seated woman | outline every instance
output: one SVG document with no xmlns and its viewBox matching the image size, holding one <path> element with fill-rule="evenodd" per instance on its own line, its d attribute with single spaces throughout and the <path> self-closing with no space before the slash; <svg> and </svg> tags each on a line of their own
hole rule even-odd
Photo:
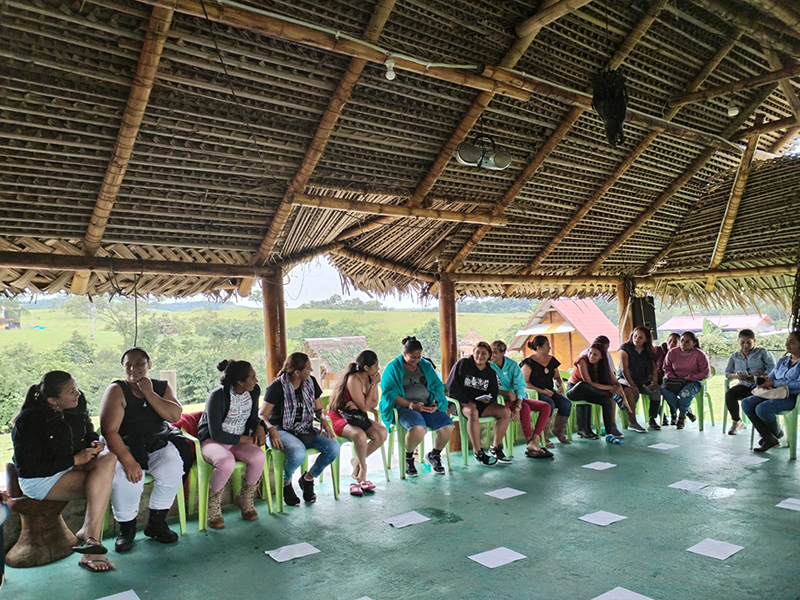
<svg viewBox="0 0 800 600">
<path fill-rule="evenodd" d="M 640 394 L 647 394 L 650 400 L 649 411 L 649 427 L 658 431 L 661 427 L 658 422 L 660 411 L 661 396 L 658 381 L 657 368 L 652 341 L 652 334 L 648 328 L 639 326 L 633 330 L 629 341 L 623 344 L 619 350 L 620 363 L 619 382 L 623 387 L 628 405 L 631 409 L 629 413 L 629 429 L 641 433 L 648 431 L 636 421 L 636 405 Z"/>
<path fill-rule="evenodd" d="M 487 342 L 481 341 L 474 346 L 472 356 L 460 359 L 451 369 L 446 385 L 450 396 L 460 402 L 462 413 L 467 420 L 468 435 L 476 458 L 479 463 L 491 466 L 498 462 L 507 463 L 512 460 L 503 453 L 502 444 L 511 416 L 509 408 L 497 402 L 499 389 L 497 376 L 489 363 L 492 350 Z M 481 446 L 481 435 L 479 419 L 484 416 L 497 418 L 494 430 L 493 445 L 489 446 L 491 457 L 484 452 Z"/>
<path fill-rule="evenodd" d="M 546 402 L 528 399 L 526 393 L 526 386 L 525 379 L 519 366 L 516 362 L 509 360 L 505 357 L 507 346 L 502 340 L 496 340 L 491 344 L 492 352 L 492 360 L 491 365 L 498 377 L 499 389 L 499 394 L 506 398 L 506 405 L 511 412 L 511 419 L 520 422 L 522 430 L 526 440 L 526 456 L 533 458 L 552 458 L 553 454 L 546 449 L 539 446 L 538 441 L 546 426 L 551 414 L 551 406 Z M 539 413 L 534 431 L 531 426 L 531 411 Z"/>
<path fill-rule="evenodd" d="M 298 506 L 300 501 L 291 484 L 292 475 L 304 463 L 307 448 L 315 448 L 320 452 L 310 470 L 303 473 L 298 481 L 305 503 L 315 503 L 314 480 L 338 457 L 340 447 L 325 415 L 320 399 L 322 391 L 312 373 L 313 369 L 309 356 L 296 351 L 288 356 L 277 378 L 268 387 L 259 414 L 267 430 L 269 446 L 285 453 L 283 492 L 284 502 L 290 506 Z M 320 422 L 320 429 L 316 430 L 312 425 L 315 418 Z"/>
<path fill-rule="evenodd" d="M 665 377 L 663 365 L 668 351 L 679 346 L 680 340 L 680 334 L 674 332 L 669 334 L 665 342 L 660 345 L 655 347 L 656 351 L 656 363 L 658 375 L 658 384 L 661 386 Z M 661 425 L 664 426 L 670 425 L 675 426 L 677 423 L 677 412 L 673 412 L 670 406 L 671 420 L 665 411 Z"/>
<path fill-rule="evenodd" d="M 379 405 L 382 421 L 390 428 L 394 423 L 394 412 L 396 408 L 400 424 L 408 431 L 405 440 L 406 457 L 406 475 L 415 478 L 418 474 L 415 466 L 414 451 L 424 437 L 428 427 L 436 432 L 433 442 L 433 448 L 425 457 L 436 474 L 445 474 L 441 459 L 441 452 L 449 442 L 454 430 L 454 425 L 447 413 L 448 404 L 444 391 L 444 387 L 431 362 L 422 356 L 422 345 L 413 335 L 402 339 L 403 353 L 389 363 L 383 373 L 381 380 L 382 393 Z"/>
<path fill-rule="evenodd" d="M 258 515 L 254 505 L 254 498 L 265 463 L 265 454 L 262 448 L 265 444 L 266 436 L 265 426 L 259 423 L 258 413 L 260 390 L 256 374 L 250 363 L 245 361 L 223 360 L 216 367 L 222 373 L 220 380 L 221 386 L 210 393 L 198 426 L 198 432 L 203 458 L 215 468 L 210 478 L 207 518 L 208 527 L 217 529 L 224 528 L 224 519 L 221 510 L 221 498 L 224 487 L 234 470 L 236 459 L 247 463 L 243 486 L 233 501 L 240 507 L 242 518 L 249 521 L 256 520 Z"/>
<path fill-rule="evenodd" d="M 534 352 L 520 363 L 521 372 L 528 388 L 537 391 L 538 400 L 548 403 L 550 410 L 550 416 L 557 409 L 558 413 L 554 420 L 553 432 L 561 443 L 569 444 L 571 440 L 564 434 L 571 410 L 571 402 L 564 395 L 563 383 L 559 370 L 560 362 L 550 354 L 551 348 L 548 337 L 539 335 L 527 342 L 527 347 Z M 544 441 L 546 448 L 554 446 L 544 433 Z M 537 423 L 537 429 L 542 419 L 543 413 Z M 545 427 L 549 422 L 544 418 Z"/>
<path fill-rule="evenodd" d="M 604 425 L 606 433 L 618 438 L 624 437 L 616 426 L 613 412 L 614 396 L 620 396 L 624 393 L 620 384 L 611 378 L 606 351 L 603 344 L 594 343 L 589 349 L 587 353 L 579 355 L 567 385 L 567 397 L 572 401 L 582 401 L 600 405 L 602 409 Z M 577 434 L 582 438 L 595 440 L 600 437 L 591 430 L 590 406 L 580 405 L 576 407 Z"/>
<path fill-rule="evenodd" d="M 72 549 L 83 555 L 78 565 L 93 572 L 107 571 L 115 567 L 104 555 L 107 551 L 101 542 L 103 520 L 109 500 L 116 461 L 114 454 L 105 452 L 88 414 L 85 397 L 70 374 L 63 371 L 51 371 L 44 375 L 39 384 L 30 387 L 12 430 L 15 463 L 22 492 L 28 497 L 38 500 L 66 501 L 85 498 L 87 502 L 85 519 L 77 535 L 81 543 Z"/>
<path fill-rule="evenodd" d="M 725 371 L 725 378 L 730 379 L 738 379 L 737 385 L 731 386 L 725 394 L 725 405 L 731 416 L 731 426 L 727 434 L 734 435 L 747 427 L 740 418 L 739 401 L 752 395 L 758 377 L 764 377 L 776 367 L 775 359 L 766 348 L 756 347 L 755 333 L 749 329 L 744 329 L 739 332 L 738 339 L 740 350 L 733 353 L 729 359 Z"/>
<path fill-rule="evenodd" d="M 687 331 L 681 334 L 679 346 L 670 350 L 665 358 L 664 367 L 666 378 L 662 386 L 662 393 L 667 402 L 674 411 L 679 413 L 676 425 L 678 429 L 683 429 L 694 396 L 700 391 L 702 382 L 710 373 L 708 358 L 700 348 L 698 339 L 693 332 Z"/>
<path fill-rule="evenodd" d="M 379 392 L 378 387 L 380 380 L 379 362 L 376 353 L 370 350 L 365 350 L 356 357 L 355 361 L 350 363 L 335 385 L 328 408 L 328 413 L 335 435 L 347 438 L 352 441 L 356 456 L 351 459 L 353 470 L 352 477 L 357 481 L 349 486 L 351 495 L 362 496 L 364 492 L 375 492 L 375 485 L 367 479 L 367 457 L 376 451 L 384 443 L 388 436 L 386 428 L 379 423 L 376 409 L 379 401 Z M 376 418 L 375 422 L 369 418 L 368 412 L 373 412 Z"/>
<path fill-rule="evenodd" d="M 782 357 L 768 376 L 759 379 L 757 389 L 762 390 L 772 397 L 765 397 L 757 395 L 752 395 L 742 400 L 742 408 L 745 413 L 761 436 L 758 446 L 754 448 L 754 452 L 765 452 L 780 445 L 780 439 L 785 436 L 777 421 L 777 413 L 793 410 L 800 392 L 800 331 L 791 331 L 788 336 L 785 345 L 787 355 Z M 785 386 L 783 393 L 769 393 L 768 390 L 776 390 Z"/>
</svg>

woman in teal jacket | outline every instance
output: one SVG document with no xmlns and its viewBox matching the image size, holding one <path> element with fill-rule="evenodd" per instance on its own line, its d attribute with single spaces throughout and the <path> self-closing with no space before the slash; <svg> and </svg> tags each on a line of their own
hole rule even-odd
<svg viewBox="0 0 800 600">
<path fill-rule="evenodd" d="M 379 406 L 383 421 L 389 429 L 394 423 L 394 410 L 397 410 L 400 423 L 408 432 L 405 439 L 406 451 L 406 475 L 412 477 L 418 476 L 413 455 L 414 450 L 424 437 L 427 427 L 436 431 L 433 448 L 425 457 L 436 474 L 444 474 L 445 470 L 441 460 L 441 452 L 449 441 L 454 430 L 453 422 L 447 414 L 448 403 L 444 393 L 444 386 L 433 365 L 428 359 L 422 357 L 422 345 L 414 336 L 403 338 L 403 353 L 388 364 L 383 373 L 381 381 L 382 394 Z"/>
</svg>

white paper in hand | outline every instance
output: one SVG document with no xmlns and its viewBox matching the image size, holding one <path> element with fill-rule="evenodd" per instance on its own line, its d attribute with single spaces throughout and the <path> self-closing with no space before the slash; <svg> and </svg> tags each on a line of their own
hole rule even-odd
<svg viewBox="0 0 800 600">
<path fill-rule="evenodd" d="M 613 523 L 626 519 L 627 517 L 604 511 L 599 511 L 594 513 L 588 514 L 578 518 L 580 520 L 601 526 L 606 526 Z"/>
<path fill-rule="evenodd" d="M 621 587 L 618 587 L 593 599 L 594 600 L 653 600 L 653 599 L 631 591 Z"/>
<path fill-rule="evenodd" d="M 601 461 L 600 461 L 596 461 L 582 466 L 584 468 L 601 471 L 612 468 L 618 465 L 615 464 Z"/>
<path fill-rule="evenodd" d="M 527 558 L 526 556 L 504 547 L 500 547 L 495 549 L 467 557 L 470 559 L 489 568 L 495 568 L 519 560 Z"/>
<path fill-rule="evenodd" d="M 776 505 L 776 507 L 783 508 L 796 511 L 800 511 L 800 499 L 794 498 L 789 498 Z"/>
<path fill-rule="evenodd" d="M 743 549 L 744 547 L 717 540 L 707 538 L 694 546 L 690 547 L 687 551 L 706 556 L 720 560 L 724 560 Z"/>
<path fill-rule="evenodd" d="M 769 461 L 768 458 L 753 456 L 745 456 L 737 458 L 735 462 L 738 462 L 742 464 L 749 465 L 758 465 L 765 462 Z"/>
<path fill-rule="evenodd" d="M 430 519 L 415 511 L 410 512 L 385 519 L 384 522 L 396 528 L 400 528 L 429 521 Z"/>
<path fill-rule="evenodd" d="M 320 551 L 308 543 L 304 542 L 296 544 L 289 545 L 265 552 L 277 562 L 284 562 L 320 552 Z"/>
<path fill-rule="evenodd" d="M 98 599 L 99 600 L 140 600 L 139 596 L 132 590 L 130 590 L 108 596 Z"/>
<path fill-rule="evenodd" d="M 695 492 L 709 485 L 708 483 L 699 482 L 688 480 L 682 480 L 672 484 L 668 486 L 669 488 L 680 489 Z"/>
<path fill-rule="evenodd" d="M 526 492 L 507 487 L 505 487 L 490 492 L 486 492 L 485 495 L 499 499 L 506 499 L 526 494 Z"/>
<path fill-rule="evenodd" d="M 668 450 L 673 449 L 679 447 L 678 445 L 666 443 L 659 443 L 651 445 L 648 447 L 651 448 L 661 450 Z M 616 588 L 619 589 L 624 589 L 622 588 Z"/>
</svg>

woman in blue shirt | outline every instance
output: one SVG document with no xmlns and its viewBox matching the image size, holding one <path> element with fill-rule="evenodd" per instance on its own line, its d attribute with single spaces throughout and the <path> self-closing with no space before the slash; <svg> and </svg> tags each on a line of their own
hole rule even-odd
<svg viewBox="0 0 800 600">
<path fill-rule="evenodd" d="M 739 401 L 751 395 L 756 385 L 756 378 L 764 376 L 772 371 L 775 367 L 775 360 L 771 353 L 764 348 L 756 347 L 755 333 L 749 329 L 744 329 L 739 332 L 738 339 L 740 350 L 731 354 L 725 370 L 725 378 L 730 379 L 737 379 L 739 383 L 730 387 L 725 394 L 725 403 L 732 420 L 729 434 L 734 435 L 746 427 L 740 416 Z"/>
<path fill-rule="evenodd" d="M 764 452 L 780 445 L 780 440 L 784 435 L 777 421 L 777 414 L 786 411 L 790 411 L 795 407 L 797 396 L 800 391 L 800 331 L 792 331 L 788 336 L 785 344 L 787 355 L 781 358 L 773 370 L 764 378 L 762 384 L 760 377 L 757 389 L 769 390 L 784 387 L 788 388 L 788 396 L 784 398 L 766 398 L 755 395 L 749 396 L 742 401 L 742 408 L 762 437 L 754 452 Z"/>
</svg>

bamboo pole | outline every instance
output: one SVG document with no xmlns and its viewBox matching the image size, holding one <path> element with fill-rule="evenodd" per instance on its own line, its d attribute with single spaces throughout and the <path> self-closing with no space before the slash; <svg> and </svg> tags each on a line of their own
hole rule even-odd
<svg viewBox="0 0 800 600">
<path fill-rule="evenodd" d="M 800 132 L 800 126 L 790 128 L 772 147 L 769 151 L 776 154 L 782 151 Z"/>
<path fill-rule="evenodd" d="M 796 35 L 800 34 L 800 11 L 796 6 L 792 7 L 782 0 L 746 0 L 747 3 L 754 5 L 771 15 L 786 25 Z"/>
<path fill-rule="evenodd" d="M 263 307 L 265 340 L 266 370 L 267 382 L 276 379 L 287 356 L 286 326 L 285 319 L 283 278 L 279 272 L 271 275 L 262 277 Z"/>
<path fill-rule="evenodd" d="M 410 218 L 420 218 L 432 220 L 465 223 L 504 225 L 508 224 L 508 219 L 504 217 L 498 217 L 491 214 L 462 212 L 414 207 L 407 205 L 399 205 L 383 204 L 323 196 L 312 196 L 300 193 L 294 193 L 292 202 L 294 205 L 341 211 Z"/>
<path fill-rule="evenodd" d="M 330 100 L 300 165 L 292 181 L 287 189 L 263 239 L 253 259 L 253 264 L 263 263 L 272 251 L 291 213 L 295 195 L 304 191 L 323 153 L 356 83 L 368 62 L 363 58 L 353 56 Z M 377 42 L 394 7 L 396 0 L 378 0 L 364 34 L 365 40 L 370 43 Z"/>
<path fill-rule="evenodd" d="M 280 268 L 285 273 L 290 270 L 295 266 L 299 264 L 313 259 L 319 256 L 330 253 L 344 247 L 344 243 L 340 242 L 335 242 L 330 244 L 309 249 L 295 254 L 282 257 L 280 261 L 276 266 Z"/>
<path fill-rule="evenodd" d="M 709 265 L 709 269 L 717 269 L 721 264 L 724 258 L 725 252 L 736 218 L 741 201 L 744 194 L 751 169 L 753 158 L 759 142 L 759 135 L 754 135 L 749 138 L 731 189 L 723 220 L 721 222 L 713 253 Z M 706 285 L 706 291 L 710 292 L 714 289 L 716 278 L 709 276 Z M 764 119 L 764 114 L 757 114 L 754 123 L 758 126 Z"/>
<path fill-rule="evenodd" d="M 62 271 L 71 270 L 104 273 L 190 276 L 212 278 L 231 278 L 261 276 L 273 270 L 267 268 L 248 265 L 217 263 L 201 263 L 161 260 L 142 260 L 107 257 L 26 252 L 0 251 L 0 268 L 17 269 L 38 269 L 48 271 Z"/>
<path fill-rule="evenodd" d="M 740 80 L 727 84 L 695 92 L 674 96 L 669 101 L 670 107 L 675 107 L 697 102 L 769 84 L 770 83 L 783 81 L 800 75 L 800 64 L 795 64 L 778 70 L 769 72 L 761 75 Z"/>
<path fill-rule="evenodd" d="M 562 0 L 545 9 L 540 11 L 535 15 L 518 24 L 516 27 L 517 36 L 521 38 L 529 35 L 539 30 L 565 15 L 578 9 L 592 1 L 593 0 Z"/>
<path fill-rule="evenodd" d="M 407 277 L 428 283 L 432 283 L 436 281 L 435 277 L 430 274 L 418 271 L 408 266 L 402 265 L 377 257 L 343 247 L 331 249 L 330 253 L 337 256 L 391 272 L 395 274 Z"/>
<path fill-rule="evenodd" d="M 793 275 L 797 270 L 797 264 L 782 264 L 773 266 L 734 269 L 708 269 L 700 271 L 672 271 L 655 273 L 642 280 L 651 280 L 656 282 L 666 280 L 677 281 L 700 280 L 710 277 L 727 278 L 761 277 L 770 276 Z M 637 277 L 637 286 L 639 281 Z"/>
<path fill-rule="evenodd" d="M 456 272 L 436 274 L 440 281 L 451 281 L 465 285 L 469 284 L 476 285 L 482 284 L 491 285 L 526 284 L 549 285 L 604 286 L 615 286 L 624 281 L 622 277 L 614 276 L 593 276 L 589 277 L 565 275 L 556 276 L 552 275 L 503 275 Z"/>
<path fill-rule="evenodd" d="M 634 325 L 633 320 L 633 312 L 631 304 L 631 295 L 628 287 L 624 282 L 617 285 L 617 297 L 619 309 L 620 319 L 618 324 L 618 328 L 620 333 L 620 343 L 628 341 L 632 333 Z"/>
<path fill-rule="evenodd" d="M 796 118 L 794 116 L 758 124 L 746 129 L 739 130 L 735 135 L 735 139 L 744 139 L 749 137 L 784 129 L 788 127 L 793 127 L 797 123 Z"/>
<path fill-rule="evenodd" d="M 152 90 L 161 56 L 174 13 L 171 8 L 154 6 L 149 19 L 136 71 L 132 81 L 129 96 L 109 163 L 100 188 L 92 215 L 84 237 L 82 249 L 85 255 L 94 255 L 99 248 L 112 210 L 124 178 Z M 87 271 L 78 271 L 73 277 L 70 290 L 73 294 L 82 295 L 87 291 L 89 278 Z"/>
<path fill-rule="evenodd" d="M 459 359 L 457 329 L 457 322 L 455 300 L 455 285 L 449 281 L 440 283 L 438 291 L 440 342 L 443 379 L 446 381 L 452 368 Z M 460 452 L 462 443 L 458 426 L 456 427 L 450 440 L 450 450 Z"/>
<path fill-rule="evenodd" d="M 800 101 L 790 80 L 786 79 L 779 82 L 779 86 L 789 104 L 796 121 L 795 125 L 800 125 Z M 773 49 L 765 48 L 764 51 L 771 68 L 774 70 L 780 70 L 784 68 L 784 65 L 777 53 Z"/>
</svg>

